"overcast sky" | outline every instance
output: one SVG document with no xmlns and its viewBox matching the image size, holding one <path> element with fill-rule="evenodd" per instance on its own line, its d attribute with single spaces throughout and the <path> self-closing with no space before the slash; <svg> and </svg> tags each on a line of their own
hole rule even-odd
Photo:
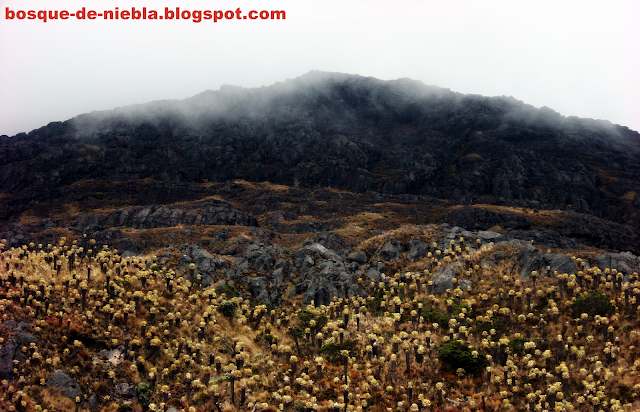
<svg viewBox="0 0 640 412">
<path fill-rule="evenodd" d="M 95 110 L 102 110 L 160 99 L 184 99 L 208 89 L 217 90 L 223 83 L 254 88 L 299 76 L 313 69 L 356 74 L 384 79 L 407 77 L 460 92 L 490 96 L 509 95 L 537 107 L 548 106 L 564 115 L 605 119 L 640 131 L 640 23 L 640 0 L 564 1 L 421 0 L 417 1 L 301 0 L 133 1 L 0 0 L 0 133 L 10 136 Z M 241 10 L 245 15 L 252 10 L 286 10 L 286 20 L 240 20 L 206 21 L 80 20 L 74 19 L 50 21 L 7 19 L 7 10 L 57 10 L 129 10 L 133 7 L 164 11 L 164 7 L 186 10 Z"/>
</svg>

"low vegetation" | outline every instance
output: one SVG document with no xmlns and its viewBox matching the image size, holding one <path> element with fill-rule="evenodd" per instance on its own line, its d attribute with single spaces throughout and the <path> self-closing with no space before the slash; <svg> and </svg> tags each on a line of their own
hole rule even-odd
<svg viewBox="0 0 640 412">
<path fill-rule="evenodd" d="M 31 245 L 8 250 L 0 243 L 0 315 L 3 321 L 27 322 L 37 342 L 19 348 L 11 377 L 0 382 L 0 397 L 4 410 L 37 411 L 233 411 L 640 411 L 640 334 L 638 304 L 640 281 L 637 273 L 625 276 L 613 269 L 587 268 L 576 258 L 577 275 L 558 274 L 524 282 L 506 262 L 487 270 L 479 267 L 482 251 L 470 251 L 467 247 L 453 244 L 444 253 L 424 259 L 422 271 L 399 272 L 376 284 L 363 275 L 359 282 L 369 295 L 335 300 L 328 306 L 301 305 L 299 299 L 287 299 L 282 307 L 268 308 L 233 287 L 203 288 L 194 267 L 183 273 L 163 266 L 152 257 L 122 259 L 114 249 L 63 239 L 54 245 Z M 469 263 L 450 289 L 440 296 L 432 294 L 432 272 L 458 256 Z M 72 400 L 46 384 L 48 379 L 59 368 L 80 386 L 82 395 Z M 16 339 L 16 331 L 3 325 L 0 340 L 3 349 Z M 473 288 L 459 288 L 462 278 L 473 280 Z"/>
</svg>

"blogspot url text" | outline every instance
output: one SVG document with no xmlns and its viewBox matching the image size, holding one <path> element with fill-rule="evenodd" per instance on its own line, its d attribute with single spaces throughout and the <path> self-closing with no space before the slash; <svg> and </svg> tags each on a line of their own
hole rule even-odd
<svg viewBox="0 0 640 412">
<path fill-rule="evenodd" d="M 45 23 L 49 21 L 74 19 L 82 20 L 182 20 L 197 23 L 204 21 L 218 22 L 224 20 L 286 20 L 286 12 L 282 10 L 264 10 L 260 11 L 252 10 L 245 14 L 239 7 L 235 10 L 182 10 L 178 7 L 172 8 L 165 7 L 163 11 L 152 10 L 145 7 L 120 10 L 117 6 L 112 10 L 88 10 L 84 7 L 80 10 L 72 12 L 65 10 L 12 10 L 5 7 L 5 20 L 38 20 Z"/>
</svg>

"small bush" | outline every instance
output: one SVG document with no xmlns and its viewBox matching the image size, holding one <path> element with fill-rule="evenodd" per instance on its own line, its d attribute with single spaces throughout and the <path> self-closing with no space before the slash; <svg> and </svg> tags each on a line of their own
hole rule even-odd
<svg viewBox="0 0 640 412">
<path fill-rule="evenodd" d="M 270 345 L 278 342 L 278 340 L 277 336 L 271 334 L 267 334 L 265 337 L 265 341 Z"/>
<path fill-rule="evenodd" d="M 312 318 L 313 320 L 313 316 L 310 312 L 306 311 L 300 311 L 298 314 L 298 318 L 303 322 L 307 325 Z"/>
<path fill-rule="evenodd" d="M 474 350 L 464 343 L 458 340 L 450 340 L 439 345 L 437 349 L 439 354 L 439 358 L 441 362 L 449 367 L 454 371 L 460 368 L 464 369 L 467 373 L 474 374 L 480 372 L 487 366 L 488 362 L 486 356 L 478 350 L 476 356 L 473 355 Z"/>
<path fill-rule="evenodd" d="M 319 329 L 326 325 L 328 322 L 328 316 L 324 315 L 319 315 L 321 316 L 316 317 L 316 328 Z"/>
<path fill-rule="evenodd" d="M 239 297 L 240 295 L 239 291 L 236 289 L 234 285 L 228 285 L 228 284 L 223 286 L 219 286 L 215 289 L 216 295 L 220 295 L 224 293 L 227 298 Z"/>
<path fill-rule="evenodd" d="M 225 317 L 232 318 L 235 316 L 236 311 L 236 307 L 235 303 L 228 301 L 222 301 L 218 307 L 218 311 L 224 315 Z"/>
<path fill-rule="evenodd" d="M 521 337 L 517 337 L 510 340 L 508 346 L 511 350 L 514 353 L 519 354 L 523 354 L 524 352 L 524 344 L 530 340 Z"/>
<path fill-rule="evenodd" d="M 376 297 L 366 303 L 365 305 L 371 312 L 373 316 L 378 316 L 383 313 L 382 312 L 381 307 L 382 297 Z"/>
<path fill-rule="evenodd" d="M 425 322 L 431 324 L 436 323 L 443 328 L 448 327 L 449 317 L 447 314 L 438 309 L 430 308 L 426 308 L 428 309 L 423 308 L 422 316 L 424 317 Z"/>
<path fill-rule="evenodd" d="M 500 321 L 494 322 L 490 322 L 482 321 L 477 323 L 475 327 L 472 329 L 472 333 L 476 333 L 481 334 L 486 331 L 488 334 L 493 328 L 496 332 L 497 336 L 501 336 L 509 331 L 507 329 Z"/>
<path fill-rule="evenodd" d="M 343 361 L 343 357 L 340 352 L 343 350 L 348 350 L 351 356 L 357 356 L 357 342 L 354 340 L 345 340 L 343 345 L 338 344 L 340 343 L 333 342 L 323 345 L 319 350 L 319 352 L 324 354 L 329 362 L 336 364 L 341 364 Z"/>
<path fill-rule="evenodd" d="M 143 406 L 146 407 L 150 404 L 151 401 L 152 391 L 148 384 L 143 382 L 138 384 L 137 389 L 137 395 L 139 403 Z"/>
<path fill-rule="evenodd" d="M 586 313 L 593 317 L 594 315 L 606 316 L 614 312 L 615 312 L 615 307 L 611 302 L 611 296 L 598 291 L 592 291 L 586 296 L 582 296 L 575 299 L 571 306 L 574 318 L 580 317 L 582 313 Z"/>
</svg>

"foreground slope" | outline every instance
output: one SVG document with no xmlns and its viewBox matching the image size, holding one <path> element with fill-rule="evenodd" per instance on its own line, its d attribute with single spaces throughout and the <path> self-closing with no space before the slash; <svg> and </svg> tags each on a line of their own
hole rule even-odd
<svg viewBox="0 0 640 412">
<path fill-rule="evenodd" d="M 361 295 L 331 300 L 320 306 L 302 304 L 297 297 L 287 298 L 279 308 L 260 303 L 224 273 L 212 278 L 217 287 L 203 288 L 201 268 L 194 264 L 183 271 L 164 266 L 154 256 L 124 257 L 87 239 L 61 239 L 57 245 L 33 245 L 8 250 L 0 243 L 0 336 L 0 406 L 3 410 L 34 411 L 124 411 L 128 410 L 251 411 L 363 411 L 485 411 L 489 410 L 630 411 L 639 409 L 640 370 L 638 308 L 640 284 L 636 267 L 619 271 L 600 260 L 557 255 L 549 259 L 552 266 L 562 261 L 563 272 L 532 271 L 523 276 L 516 264 L 523 242 L 486 242 L 495 234 L 480 232 L 477 237 L 458 237 L 436 246 L 415 264 L 374 280 L 364 271 L 352 278 Z M 333 252 L 315 243 L 302 260 L 321 268 Z M 380 241 L 375 238 L 364 240 L 361 250 Z M 297 274 L 285 280 L 294 283 Z"/>
</svg>

